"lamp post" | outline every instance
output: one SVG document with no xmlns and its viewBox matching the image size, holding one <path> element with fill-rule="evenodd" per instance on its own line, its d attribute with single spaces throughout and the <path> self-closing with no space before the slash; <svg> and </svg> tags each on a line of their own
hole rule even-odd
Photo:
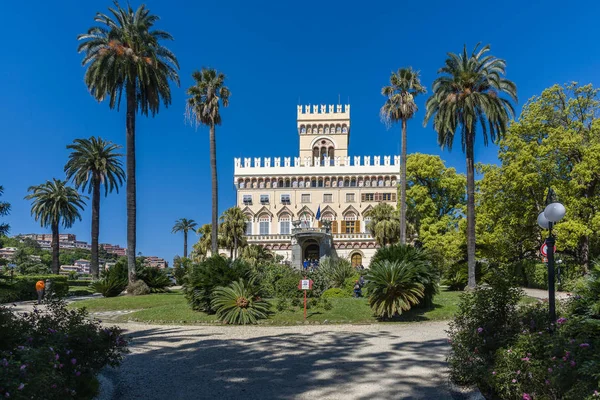
<svg viewBox="0 0 600 400">
<path fill-rule="evenodd" d="M 555 239 L 552 233 L 552 228 L 554 224 L 558 222 L 564 217 L 566 210 L 564 206 L 561 203 L 556 202 L 548 204 L 543 213 L 539 213 L 537 220 L 539 226 L 549 230 L 549 234 L 545 241 L 547 250 L 548 268 L 549 317 L 552 323 L 556 322 L 555 299 L 554 255 Z"/>
</svg>

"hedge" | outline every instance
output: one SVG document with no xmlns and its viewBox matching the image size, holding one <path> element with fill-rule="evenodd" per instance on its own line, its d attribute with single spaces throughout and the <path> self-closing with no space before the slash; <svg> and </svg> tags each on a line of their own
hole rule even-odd
<svg viewBox="0 0 600 400">
<path fill-rule="evenodd" d="M 68 280 L 68 283 L 69 287 L 89 287 L 89 285 L 94 281 L 90 280 Z"/>
<path fill-rule="evenodd" d="M 63 297 L 67 296 L 69 287 L 68 279 L 66 276 L 56 275 L 22 275 L 14 277 L 12 284 L 3 284 L 0 288 L 0 303 L 12 302 L 17 301 L 33 300 L 37 299 L 37 293 L 35 287 L 36 282 L 40 280 L 46 281 L 49 278 L 52 282 L 51 288 L 55 295 L 59 297 Z"/>
</svg>

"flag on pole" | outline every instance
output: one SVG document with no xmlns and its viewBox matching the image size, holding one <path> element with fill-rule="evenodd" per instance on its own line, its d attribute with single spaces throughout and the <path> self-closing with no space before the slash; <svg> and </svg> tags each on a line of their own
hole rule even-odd
<svg viewBox="0 0 600 400">
<path fill-rule="evenodd" d="M 316 216 L 316 220 L 320 220 L 321 214 L 320 205 L 319 205 Z"/>
</svg>

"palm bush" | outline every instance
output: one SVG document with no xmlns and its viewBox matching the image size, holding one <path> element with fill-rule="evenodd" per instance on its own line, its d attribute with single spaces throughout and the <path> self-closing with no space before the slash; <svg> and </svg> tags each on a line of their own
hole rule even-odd
<svg viewBox="0 0 600 400">
<path fill-rule="evenodd" d="M 408 311 L 414 305 L 418 304 L 420 299 L 424 297 L 424 285 L 419 282 L 419 267 L 406 261 L 393 261 L 385 260 L 378 262 L 371 266 L 368 274 L 366 287 L 369 294 L 369 303 L 375 314 L 379 317 L 386 319 L 402 313 L 402 311 Z"/>
<path fill-rule="evenodd" d="M 214 313 L 211 303 L 212 294 L 216 287 L 225 287 L 235 281 L 242 279 L 250 279 L 251 275 L 251 270 L 248 264 L 240 259 L 232 261 L 217 255 L 207 259 L 201 263 L 193 266 L 187 274 L 183 287 L 186 298 L 188 302 L 194 310 L 203 311 L 209 313 Z"/>
<path fill-rule="evenodd" d="M 168 291 L 168 287 L 171 285 L 171 281 L 167 275 L 165 270 L 153 267 L 145 267 L 136 272 L 138 279 L 143 281 L 149 288 L 151 293 L 159 293 L 163 292 Z"/>
<path fill-rule="evenodd" d="M 220 320 L 229 324 L 235 324 L 239 325 L 254 324 L 260 319 L 267 318 L 269 310 L 269 304 L 258 296 L 256 289 L 252 283 L 241 279 L 233 282 L 227 287 L 217 287 L 214 291 L 211 306 L 216 312 Z"/>
<path fill-rule="evenodd" d="M 101 294 L 105 297 L 115 297 L 119 295 L 127 286 L 128 282 L 126 277 L 124 278 L 115 274 L 108 274 L 103 278 L 99 280 L 93 282 L 89 285 L 94 291 Z"/>
<path fill-rule="evenodd" d="M 430 255 L 426 252 L 413 246 L 397 244 L 378 249 L 373 258 L 371 263 L 377 263 L 386 260 L 392 262 L 405 262 L 414 266 L 416 271 L 417 281 L 423 285 L 424 289 L 423 299 L 419 302 L 418 307 L 433 307 L 433 297 L 440 292 L 438 283 L 439 277 L 438 270 L 431 260 Z"/>
<path fill-rule="evenodd" d="M 328 283 L 328 287 L 343 288 L 346 280 L 355 276 L 356 272 L 349 261 L 342 258 L 334 259 L 330 257 L 323 257 L 320 262 L 319 267 L 319 272 L 324 275 Z"/>
</svg>

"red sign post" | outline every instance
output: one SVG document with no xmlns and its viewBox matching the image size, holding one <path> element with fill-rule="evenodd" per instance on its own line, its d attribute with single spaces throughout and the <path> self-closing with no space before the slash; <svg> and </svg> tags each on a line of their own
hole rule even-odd
<svg viewBox="0 0 600 400">
<path fill-rule="evenodd" d="M 305 276 L 299 283 L 298 288 L 299 290 L 303 290 L 304 292 L 304 320 L 306 320 L 307 316 L 307 290 L 312 290 L 313 281 L 308 279 Z"/>
</svg>

